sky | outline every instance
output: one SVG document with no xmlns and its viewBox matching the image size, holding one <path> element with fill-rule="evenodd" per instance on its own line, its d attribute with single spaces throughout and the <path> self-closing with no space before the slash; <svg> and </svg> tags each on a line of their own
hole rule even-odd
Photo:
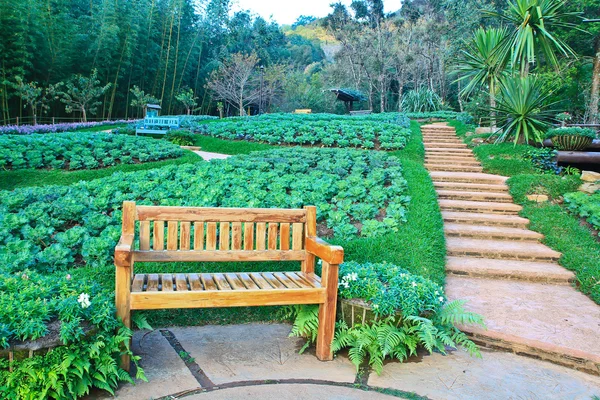
<svg viewBox="0 0 600 400">
<path fill-rule="evenodd" d="M 330 4 L 338 1 L 336 0 L 235 0 L 234 3 L 233 11 L 237 11 L 241 9 L 248 9 L 268 20 L 272 16 L 274 20 L 280 24 L 291 24 L 296 21 L 297 17 L 301 15 L 307 15 L 319 17 L 324 17 L 331 11 Z M 384 8 L 385 12 L 396 11 L 400 6 L 401 0 L 384 0 Z M 352 0 L 341 0 L 342 3 L 349 5 Z"/>
</svg>

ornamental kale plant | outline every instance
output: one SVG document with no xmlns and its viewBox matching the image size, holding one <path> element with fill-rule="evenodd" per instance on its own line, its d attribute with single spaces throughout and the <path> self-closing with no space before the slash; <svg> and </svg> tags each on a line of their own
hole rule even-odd
<svg viewBox="0 0 600 400">
<path fill-rule="evenodd" d="M 106 125 L 107 127 L 113 125 L 133 122 L 130 120 L 116 120 L 114 121 L 90 122 L 61 123 L 57 124 L 22 125 L 14 125 L 0 126 L 0 135 L 27 135 L 36 133 L 40 134 L 47 133 L 55 133 L 64 132 L 86 128 L 89 128 Z"/>
<path fill-rule="evenodd" d="M 564 200 L 568 210 L 578 216 L 584 219 L 593 226 L 594 229 L 600 231 L 600 192 L 597 191 L 595 194 L 588 194 L 581 192 L 568 193 L 564 195 Z"/>
<path fill-rule="evenodd" d="M 122 201 L 132 200 L 144 205 L 165 205 L 227 207 L 268 207 L 297 208 L 307 205 L 317 205 L 319 230 L 322 235 L 350 239 L 357 235 L 371 236 L 394 231 L 406 220 L 407 188 L 399 161 L 385 153 L 354 150 L 309 149 L 293 148 L 254 153 L 211 162 L 167 167 L 136 173 L 117 173 L 105 178 L 66 186 L 32 187 L 0 192 L 0 264 L 2 269 L 11 273 L 29 269 L 45 273 L 63 271 L 74 266 L 102 267 L 111 265 L 113 251 L 120 234 Z"/>
<path fill-rule="evenodd" d="M 560 174 L 562 172 L 563 168 L 559 166 L 557 160 L 557 156 L 558 152 L 556 150 L 549 148 L 531 148 L 526 151 L 524 155 L 524 159 L 530 160 L 534 168 L 538 171 L 542 173 Z"/>
<path fill-rule="evenodd" d="M 107 167 L 123 163 L 132 163 L 153 161 L 182 156 L 184 151 L 177 146 L 168 142 L 146 138 L 104 133 L 89 133 L 77 133 L 17 135 L 10 135 L 0 136 L 0 168 L 9 169 L 42 168 L 75 170 L 82 169 L 93 169 Z"/>
</svg>

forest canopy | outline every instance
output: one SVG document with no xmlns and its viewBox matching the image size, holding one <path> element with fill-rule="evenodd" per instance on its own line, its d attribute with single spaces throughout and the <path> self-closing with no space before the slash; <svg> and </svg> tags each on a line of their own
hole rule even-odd
<svg viewBox="0 0 600 400">
<path fill-rule="evenodd" d="M 512 5 L 534 3 L 559 5 L 560 13 L 555 20 L 546 17 L 548 31 L 565 46 L 551 54 L 541 49 L 534 59 L 518 67 L 536 74 L 539 84 L 552 92 L 551 99 L 560 111 L 567 111 L 577 119 L 598 122 L 597 97 L 600 76 L 600 24 L 584 22 L 600 18 L 600 0 L 406 0 L 399 10 L 384 10 L 382 0 L 354 0 L 350 6 L 334 3 L 328 16 L 319 19 L 309 15 L 309 10 L 292 25 L 282 26 L 254 14 L 250 10 L 233 12 L 231 0 L 125 0 L 114 2 L 95 0 L 23 0 L 0 3 L 0 110 L 3 123 L 48 121 L 49 116 L 66 119 L 108 119 L 141 117 L 146 99 L 161 104 L 163 114 L 218 114 L 217 107 L 224 103 L 225 115 L 241 115 L 309 108 L 316 112 L 345 112 L 344 107 L 328 89 L 345 88 L 360 91 L 366 99 L 359 107 L 377 112 L 446 110 L 467 111 L 478 119 L 490 113 L 490 97 L 498 90 L 489 87 L 490 80 L 464 91 L 472 80 L 464 68 L 465 54 L 472 50 L 473 37 L 478 29 L 504 29 L 511 34 L 514 23 L 509 17 Z M 93 94 L 76 99 L 77 92 L 87 94 L 85 87 Z M 244 78 L 234 74 L 242 70 L 246 71 Z"/>
</svg>

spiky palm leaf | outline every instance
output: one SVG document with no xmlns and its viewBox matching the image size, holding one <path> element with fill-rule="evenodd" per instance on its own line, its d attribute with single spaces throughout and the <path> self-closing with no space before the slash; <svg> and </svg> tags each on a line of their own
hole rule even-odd
<svg viewBox="0 0 600 400">
<path fill-rule="evenodd" d="M 553 67 L 558 68 L 557 52 L 567 57 L 571 56 L 576 57 L 575 53 L 567 43 L 553 34 L 553 30 L 557 27 L 580 30 L 574 23 L 567 22 L 567 18 L 581 15 L 581 13 L 564 11 L 567 0 L 508 0 L 508 9 L 505 13 L 487 12 L 489 15 L 501 18 L 514 26 L 514 30 L 502 41 L 494 52 L 494 57 L 500 67 L 512 64 L 515 68 L 519 67 L 524 76 L 530 65 L 536 63 L 536 58 L 539 54 L 543 55 L 546 62 Z"/>
<path fill-rule="evenodd" d="M 492 56 L 498 45 L 504 41 L 507 36 L 507 30 L 504 28 L 492 28 L 488 29 L 480 28 L 475 31 L 467 49 L 462 51 L 462 58 L 456 68 L 456 71 L 461 75 L 456 81 L 461 81 L 465 80 L 469 83 L 461 90 L 461 96 L 467 96 L 473 92 L 477 88 L 488 86 L 490 95 L 494 95 L 498 80 L 507 73 L 503 69 L 499 68 L 498 60 Z"/>
</svg>

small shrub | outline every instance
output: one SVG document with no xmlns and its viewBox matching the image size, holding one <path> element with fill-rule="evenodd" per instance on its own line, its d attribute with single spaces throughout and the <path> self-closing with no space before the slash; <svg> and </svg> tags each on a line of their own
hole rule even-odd
<svg viewBox="0 0 600 400">
<path fill-rule="evenodd" d="M 562 168 L 558 166 L 557 157 L 558 151 L 548 148 L 531 148 L 526 151 L 524 155 L 525 159 L 530 160 L 534 168 L 538 171 L 542 173 L 548 173 L 559 174 L 562 172 Z"/>
<path fill-rule="evenodd" d="M 190 146 L 194 144 L 194 134 L 188 130 L 178 129 L 180 130 L 173 130 L 169 131 L 165 137 L 170 142 L 180 146 Z"/>
</svg>

